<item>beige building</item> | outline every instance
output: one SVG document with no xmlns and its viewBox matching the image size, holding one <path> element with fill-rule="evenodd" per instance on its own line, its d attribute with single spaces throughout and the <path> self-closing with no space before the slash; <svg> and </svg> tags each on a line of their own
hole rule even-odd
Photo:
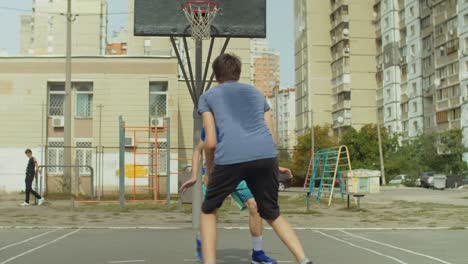
<svg viewBox="0 0 468 264">
<path fill-rule="evenodd" d="M 67 0 L 32 0 L 32 15 L 21 16 L 21 55 L 64 55 L 66 48 L 66 18 L 64 14 L 67 10 Z M 72 12 L 73 16 L 72 31 L 72 54 L 77 55 L 85 55 L 96 56 L 105 54 L 107 33 L 107 0 L 81 0 L 72 2 Z"/>
<path fill-rule="evenodd" d="M 295 11 L 296 19 L 296 94 L 297 98 L 296 117 L 297 131 L 301 133 L 311 127 L 312 111 L 314 125 L 321 125 L 330 124 L 338 135 L 343 127 L 350 126 L 357 128 L 369 123 L 375 123 L 377 118 L 375 97 L 376 87 L 374 60 L 376 55 L 372 8 L 373 0 L 354 0 L 306 1 L 296 1 Z"/>
</svg>

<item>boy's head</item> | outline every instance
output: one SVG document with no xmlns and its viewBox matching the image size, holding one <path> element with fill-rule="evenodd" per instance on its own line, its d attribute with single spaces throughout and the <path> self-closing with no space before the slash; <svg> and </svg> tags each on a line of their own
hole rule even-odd
<svg viewBox="0 0 468 264">
<path fill-rule="evenodd" d="M 232 54 L 224 53 L 226 54 L 219 55 L 214 61 L 212 65 L 213 71 L 215 75 L 216 79 L 219 83 L 222 83 L 230 81 L 239 81 L 241 72 L 241 67 L 242 65 L 240 59 L 236 55 Z"/>
<path fill-rule="evenodd" d="M 32 155 L 32 151 L 30 149 L 26 149 L 25 152 L 25 154 L 29 157 L 33 156 Z"/>
</svg>

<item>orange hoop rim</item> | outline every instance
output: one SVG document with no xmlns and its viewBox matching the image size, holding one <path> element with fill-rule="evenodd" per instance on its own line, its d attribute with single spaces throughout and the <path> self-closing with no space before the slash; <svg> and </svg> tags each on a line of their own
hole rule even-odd
<svg viewBox="0 0 468 264">
<path fill-rule="evenodd" d="M 190 1 L 187 1 L 181 4 L 181 8 L 184 10 L 188 11 L 190 13 L 198 13 L 205 14 L 214 12 L 219 7 L 218 3 L 212 1 L 200 0 L 194 0 Z M 207 5 L 207 8 L 205 9 L 200 9 L 198 10 L 191 8 L 191 5 L 195 5 L 196 4 L 203 4 Z"/>
</svg>

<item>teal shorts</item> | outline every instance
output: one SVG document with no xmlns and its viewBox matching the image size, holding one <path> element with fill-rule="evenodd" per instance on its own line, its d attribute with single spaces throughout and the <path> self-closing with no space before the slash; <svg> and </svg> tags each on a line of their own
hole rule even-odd
<svg viewBox="0 0 468 264">
<path fill-rule="evenodd" d="M 254 197 L 247 185 L 245 181 L 242 181 L 237 187 L 235 191 L 231 193 L 231 196 L 234 200 L 236 204 L 239 208 L 242 211 L 247 209 L 247 207 L 245 204 L 246 202 Z M 202 186 L 203 190 L 203 200 L 205 199 L 207 187 L 204 185 Z"/>
</svg>

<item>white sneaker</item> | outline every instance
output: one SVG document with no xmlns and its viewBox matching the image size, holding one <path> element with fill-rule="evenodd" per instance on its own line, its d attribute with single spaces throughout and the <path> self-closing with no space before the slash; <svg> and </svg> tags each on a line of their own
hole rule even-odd
<svg viewBox="0 0 468 264">
<path fill-rule="evenodd" d="M 29 203 L 23 202 L 23 203 L 19 205 L 25 207 L 29 206 Z"/>
<path fill-rule="evenodd" d="M 42 205 L 45 201 L 45 200 L 46 199 L 42 198 L 38 200 L 38 206 Z"/>
</svg>

